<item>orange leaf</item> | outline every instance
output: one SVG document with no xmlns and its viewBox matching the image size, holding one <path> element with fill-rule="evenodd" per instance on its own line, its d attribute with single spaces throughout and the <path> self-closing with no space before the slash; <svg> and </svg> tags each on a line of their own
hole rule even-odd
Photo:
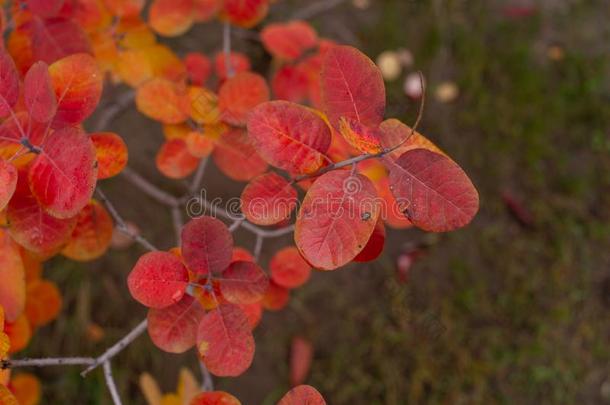
<svg viewBox="0 0 610 405">
<path fill-rule="evenodd" d="M 91 200 L 89 204 L 78 214 L 77 223 L 67 244 L 62 251 L 62 254 L 71 259 L 79 261 L 89 261 L 97 258 L 103 255 L 107 250 L 111 242 L 113 230 L 113 223 L 111 218 L 104 206 L 95 200 Z"/>
<path fill-rule="evenodd" d="M 293 387 L 303 383 L 306 379 L 310 371 L 313 354 L 313 346 L 309 341 L 302 337 L 297 336 L 293 338 L 291 346 L 290 363 L 290 382 Z"/>
<path fill-rule="evenodd" d="M 382 151 L 380 136 L 379 131 L 376 129 L 364 126 L 358 122 L 344 117 L 339 120 L 339 129 L 341 134 L 349 144 L 361 152 L 374 154 Z"/>
<path fill-rule="evenodd" d="M 121 137 L 115 133 L 109 132 L 100 132 L 90 134 L 90 138 L 93 143 L 95 150 L 96 158 L 98 166 L 98 180 L 105 179 L 115 176 L 121 172 L 127 164 L 128 156 L 127 146 Z"/>
<path fill-rule="evenodd" d="M 353 260 L 364 248 L 374 230 L 380 211 L 380 206 L 376 190 L 368 178 L 359 174 L 343 170 L 336 170 L 326 173 L 317 179 L 307 193 L 297 217 L 295 232 L 295 238 L 296 244 L 304 258 L 315 267 L 324 270 L 332 270 L 342 266 Z"/>
<path fill-rule="evenodd" d="M 194 6 L 193 13 L 194 11 L 194 17 L 197 22 L 205 22 L 209 20 L 215 16 L 218 12 L 222 6 L 223 0 L 193 0 Z"/>
<path fill-rule="evenodd" d="M 271 277 L 274 282 L 283 287 L 291 289 L 296 288 L 306 283 L 310 276 L 311 272 L 311 267 L 302 257 L 297 248 L 290 246 L 278 251 L 271 260 L 270 265 Z"/>
<path fill-rule="evenodd" d="M 394 160 L 398 159 L 402 154 L 410 150 L 418 148 L 427 149 L 433 152 L 445 155 L 445 153 L 423 135 L 417 132 L 413 132 L 411 128 L 400 121 L 396 119 L 389 119 L 382 122 L 379 128 L 382 145 L 386 148 L 392 148 L 398 145 L 402 145 L 386 156 Z"/>
<path fill-rule="evenodd" d="M 269 8 L 269 0 L 224 0 L 224 3 L 222 11 L 222 16 L 234 24 L 246 28 L 250 28 L 254 26 L 259 22 L 267 15 Z"/>
<path fill-rule="evenodd" d="M 253 111 L 248 120 L 248 134 L 254 141 L 256 148 L 264 159 L 271 164 L 277 167 L 293 173 L 315 173 L 328 159 L 325 155 L 331 143 L 331 131 L 326 123 L 315 111 L 288 101 L 272 101 L 260 105 Z"/>
<path fill-rule="evenodd" d="M 268 167 L 267 163 L 261 158 L 245 131 L 238 129 L 234 129 L 224 134 L 220 137 L 212 155 L 215 163 L 222 172 L 230 178 L 237 181 L 248 181 L 266 172 Z"/>
<path fill-rule="evenodd" d="M 228 304 L 223 304 L 205 315 L 199 326 L 197 340 L 199 354 L 209 371 L 216 376 L 237 376 L 243 373 L 251 364 L 254 354 L 254 341 L 248 319 L 239 307 Z"/>
<path fill-rule="evenodd" d="M 307 385 L 301 385 L 292 389 L 279 401 L 277 405 L 327 405 L 324 399 L 318 391 L 314 387 Z"/>
<path fill-rule="evenodd" d="M 70 55 L 51 64 L 49 70 L 53 87 L 57 100 L 57 112 L 52 123 L 54 128 L 78 124 L 85 120 L 95 109 L 101 96 L 103 78 L 94 58 L 87 54 L 82 53 Z"/>
<path fill-rule="evenodd" d="M 26 316 L 32 327 L 37 327 L 45 325 L 57 317 L 62 307 L 62 297 L 55 283 L 43 280 L 35 280 L 27 285 L 27 297 L 25 311 Z"/>
<path fill-rule="evenodd" d="M 168 79 L 160 78 L 154 78 L 142 84 L 137 90 L 136 97 L 136 105 L 139 111 L 148 117 L 166 124 L 177 124 L 183 122 L 188 118 L 190 109 L 188 96 L 185 92 L 180 90 L 177 85 Z"/>
<path fill-rule="evenodd" d="M 181 139 L 174 139 L 165 142 L 157 154 L 156 159 L 156 165 L 160 172 L 166 176 L 173 179 L 178 179 L 186 177 L 193 173 L 198 166 L 200 161 L 201 160 L 190 153 L 186 142 Z"/>
<path fill-rule="evenodd" d="M 114 16 L 121 17 L 135 17 L 139 15 L 145 4 L 145 0 L 103 0 L 105 4 L 108 9 Z"/>
<path fill-rule="evenodd" d="M 11 378 L 10 386 L 17 400 L 20 405 L 36 405 L 39 403 L 41 395 L 41 386 L 39 380 L 34 375 L 25 373 L 20 373 Z"/>
<path fill-rule="evenodd" d="M 298 202 L 297 192 L 291 184 L 282 177 L 275 173 L 270 172 L 254 178 L 244 189 L 241 196 L 241 210 L 250 222 L 260 225 L 271 225 L 279 223 L 290 217 L 291 212 L 295 209 Z"/>
<path fill-rule="evenodd" d="M 245 125 L 249 115 L 254 108 L 258 105 L 269 100 L 270 95 L 268 86 L 263 77 L 257 74 L 249 72 L 241 72 L 224 82 L 219 91 L 219 108 L 221 112 L 221 117 L 224 122 L 236 126 Z"/>
<path fill-rule="evenodd" d="M 287 289 L 278 285 L 272 280 L 269 285 L 268 289 L 263 298 L 262 303 L 263 308 L 272 311 L 278 311 L 284 308 L 288 303 L 290 296 L 290 291 Z"/>
<path fill-rule="evenodd" d="M 10 348 L 9 353 L 15 353 L 20 351 L 27 347 L 31 338 L 32 334 L 31 327 L 25 315 L 26 314 L 21 314 L 14 322 L 5 324 L 5 333 L 9 336 L 10 342 Z"/>
<path fill-rule="evenodd" d="M 182 353 L 195 346 L 198 324 L 206 313 L 198 301 L 189 296 L 185 295 L 179 302 L 168 307 L 157 309 L 151 308 L 148 313 L 148 332 L 151 339 L 155 345 L 166 352 L 175 353 Z"/>
<path fill-rule="evenodd" d="M 5 405 L 20 405 L 16 398 L 13 395 L 8 388 L 3 385 L 0 384 L 0 404 Z"/>
<path fill-rule="evenodd" d="M 190 102 L 191 110 L 190 114 L 192 119 L 199 124 L 214 124 L 218 122 L 220 118 L 220 111 L 218 105 L 218 99 L 216 95 L 209 90 L 202 87 L 190 86 L 188 92 Z"/>
<path fill-rule="evenodd" d="M 261 32 L 261 39 L 267 51 L 275 57 L 291 61 L 298 58 L 307 50 L 316 46 L 318 41 L 317 33 L 309 24 L 303 21 L 293 21 L 288 23 L 279 23 L 267 25 Z"/>
<path fill-rule="evenodd" d="M 206 135 L 205 133 L 201 133 L 198 131 L 190 131 L 185 140 L 186 144 L 188 150 L 191 155 L 197 158 L 203 158 L 208 156 L 211 154 L 214 147 L 214 140 Z"/>
<path fill-rule="evenodd" d="M 0 307 L 3 307 L 6 320 L 10 322 L 14 321 L 22 314 L 25 304 L 26 299 L 25 286 L 25 276 L 23 264 L 19 252 L 19 248 L 16 244 L 4 230 L 0 230 L 0 281 Z"/>
<path fill-rule="evenodd" d="M 400 211 L 416 226 L 424 230 L 434 232 L 445 232 L 457 229 L 466 225 L 473 219 L 479 209 L 479 197 L 476 189 L 464 171 L 454 162 L 446 156 L 424 149 L 413 149 L 402 154 L 391 168 L 389 180 L 392 192 L 396 198 Z"/>
<path fill-rule="evenodd" d="M 116 72 L 121 80 L 130 86 L 136 87 L 150 79 L 154 76 L 154 70 L 149 59 L 149 55 L 142 49 L 126 49 L 118 53 L 116 64 Z"/>
<path fill-rule="evenodd" d="M 181 35 L 190 29 L 194 21 L 193 4 L 193 0 L 154 0 L 151 5 L 149 11 L 149 24 L 156 32 L 164 36 L 172 37 Z"/>
</svg>

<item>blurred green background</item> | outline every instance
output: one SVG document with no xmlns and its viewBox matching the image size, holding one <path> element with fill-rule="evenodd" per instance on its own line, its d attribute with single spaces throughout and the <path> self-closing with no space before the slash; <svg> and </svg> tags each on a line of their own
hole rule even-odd
<svg viewBox="0 0 610 405">
<path fill-rule="evenodd" d="M 358 46 L 374 59 L 383 51 L 406 48 L 414 55 L 414 65 L 388 84 L 388 114 L 412 123 L 419 103 L 407 98 L 402 87 L 405 76 L 420 69 L 427 79 L 428 101 L 420 131 L 449 153 L 470 175 L 481 194 L 481 211 L 469 227 L 446 235 L 428 235 L 415 230 L 390 232 L 384 255 L 375 263 L 348 267 L 332 273 L 318 273 L 293 295 L 289 307 L 280 313 L 267 313 L 255 333 L 257 350 L 252 369 L 237 379 L 216 379 L 217 388 L 229 390 L 246 404 L 273 404 L 288 388 L 288 359 L 292 336 L 306 336 L 316 347 L 309 382 L 323 393 L 329 404 L 608 404 L 610 399 L 610 8 L 607 1 L 547 0 L 534 1 L 450 0 L 372 0 L 368 2 L 346 1 L 310 20 L 322 36 Z M 141 251 L 135 247 L 84 265 L 57 258 L 47 265 L 46 276 L 58 282 L 65 294 L 65 306 L 60 319 L 38 332 L 25 356 L 98 354 L 143 318 L 146 310 L 131 300 L 124 280 Z M 145 336 L 114 360 L 115 374 L 127 405 L 144 403 L 137 384 L 140 372 L 151 372 L 166 391 L 174 390 L 179 367 L 187 366 L 199 372 L 193 353 L 178 356 L 161 353 Z M 36 370 L 43 383 L 43 404 L 109 404 L 101 371 L 81 380 L 79 368 Z M 145 235 L 161 246 L 171 246 L 170 214 L 118 178 L 103 185 L 125 217 L 139 225 Z M 130 166 L 154 178 L 155 183 L 172 192 L 181 187 L 160 178 L 152 159 L 162 141 L 161 128 L 131 109 L 111 125 L 126 138 L 130 149 Z M 168 42 L 180 53 L 192 50 L 215 52 L 221 47 L 219 23 L 198 26 L 183 37 Z M 429 245 L 428 254 L 412 266 L 406 283 L 397 282 L 395 258 L 410 244 Z M 212 168 L 206 175 L 206 187 L 224 198 L 239 195 L 241 188 Z M 307 0 L 281 0 L 272 10 L 269 20 L 284 21 L 311 2 Z M 260 68 L 268 63 L 259 44 L 237 38 L 234 47 L 250 54 Z M 460 95 L 451 102 L 440 102 L 434 95 L 440 83 L 448 81 L 456 84 Z M 86 337 L 89 321 L 103 326 L 105 338 L 95 344 Z M 532 221 L 526 227 L 518 221 L 514 208 L 528 211 Z M 268 243 L 265 253 L 290 243 L 290 237 Z M 248 235 L 238 235 L 238 244 L 252 249 L 254 242 Z"/>
</svg>

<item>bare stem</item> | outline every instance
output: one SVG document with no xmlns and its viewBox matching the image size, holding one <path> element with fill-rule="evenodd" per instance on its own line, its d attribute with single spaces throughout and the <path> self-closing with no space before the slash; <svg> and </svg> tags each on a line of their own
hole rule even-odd
<svg viewBox="0 0 610 405">
<path fill-rule="evenodd" d="M 104 375 L 108 389 L 111 395 L 113 401 L 115 405 L 122 405 L 122 402 L 112 374 L 112 369 L 110 361 L 105 361 L 103 365 Z"/>
<path fill-rule="evenodd" d="M 175 232 L 177 246 L 180 246 L 181 242 L 181 235 L 183 224 L 183 220 L 181 210 L 179 207 L 173 207 L 172 206 L 171 211 L 172 220 Z"/>
<path fill-rule="evenodd" d="M 308 5 L 308 6 L 296 11 L 293 15 L 293 19 L 300 19 L 302 20 L 311 19 L 340 5 L 347 0 L 321 0 Z"/>
<path fill-rule="evenodd" d="M 137 338 L 146 331 L 147 325 L 147 320 L 141 322 L 126 335 L 120 340 L 98 357 L 97 357 L 91 365 L 81 373 L 81 376 L 85 377 L 87 374 L 104 363 L 110 360 L 119 353 L 123 350 Z"/>
<path fill-rule="evenodd" d="M 179 205 L 179 200 L 172 195 L 162 190 L 158 187 L 147 180 L 139 174 L 128 167 L 125 167 L 121 174 L 131 183 L 146 194 L 160 203 L 170 207 L 175 207 Z"/>
<path fill-rule="evenodd" d="M 96 190 L 98 197 L 106 207 L 113 218 L 116 224 L 117 229 L 134 240 L 146 249 L 150 251 L 156 251 L 157 249 L 147 240 L 137 233 L 131 230 L 127 225 L 125 221 L 122 217 L 118 212 L 114 206 L 99 187 Z"/>
<path fill-rule="evenodd" d="M 214 386 L 213 379 L 209 371 L 205 365 L 201 360 L 200 362 L 200 366 L 202 377 L 203 382 L 202 385 L 202 390 L 205 391 L 212 391 L 214 390 Z"/>
<path fill-rule="evenodd" d="M 200 163 L 194 176 L 191 184 L 189 188 L 190 194 L 193 195 L 197 193 L 201 187 L 201 186 L 206 169 L 209 158 L 204 158 Z"/>
<path fill-rule="evenodd" d="M 258 261 L 260 257 L 260 253 L 261 254 L 264 241 L 264 237 L 257 235 L 254 250 L 254 256 L 256 261 Z"/>
<path fill-rule="evenodd" d="M 83 366 L 94 364 L 95 359 L 88 357 L 63 357 L 61 358 L 36 358 L 28 359 L 28 358 L 13 360 L 3 360 L 0 368 L 4 369 L 22 367 L 37 367 L 60 366 L 78 365 Z"/>
<path fill-rule="evenodd" d="M 113 119 L 127 108 L 133 101 L 135 97 L 135 91 L 129 91 L 120 95 L 114 100 L 105 108 L 101 111 L 99 117 L 97 121 L 93 127 L 94 131 L 100 131 L 105 130 Z"/>
<path fill-rule="evenodd" d="M 227 20 L 223 26 L 223 49 L 224 55 L 225 69 L 229 78 L 233 77 L 235 73 L 234 68 L 232 64 L 231 57 L 231 25 Z"/>
</svg>

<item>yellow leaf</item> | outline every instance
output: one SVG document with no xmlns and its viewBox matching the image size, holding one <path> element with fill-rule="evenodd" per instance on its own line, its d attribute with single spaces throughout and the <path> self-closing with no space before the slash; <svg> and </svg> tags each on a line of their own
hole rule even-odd
<svg viewBox="0 0 610 405">
<path fill-rule="evenodd" d="M 199 385 L 197 381 L 189 369 L 181 368 L 179 377 L 177 393 L 181 401 L 180 405 L 187 405 L 191 403 L 192 398 L 198 394 L 200 390 Z"/>
<path fill-rule="evenodd" d="M 0 404 L 5 405 L 19 405 L 19 404 L 15 398 L 9 390 L 4 385 L 0 385 Z"/>
<path fill-rule="evenodd" d="M 161 405 L 162 395 L 157 383 L 153 377 L 148 373 L 143 373 L 140 377 L 140 382 L 139 380 L 140 387 L 144 395 L 148 405 Z"/>
</svg>

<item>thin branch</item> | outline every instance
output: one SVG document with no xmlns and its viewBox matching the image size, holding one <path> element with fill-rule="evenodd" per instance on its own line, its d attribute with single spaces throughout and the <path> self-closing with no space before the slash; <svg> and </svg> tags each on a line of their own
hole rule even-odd
<svg viewBox="0 0 610 405">
<path fill-rule="evenodd" d="M 231 26 L 230 22 L 226 21 L 223 26 L 223 47 L 225 68 L 227 75 L 229 78 L 233 77 L 235 73 L 231 58 Z"/>
<path fill-rule="evenodd" d="M 170 194 L 162 190 L 158 187 L 147 180 L 129 167 L 125 167 L 121 173 L 127 180 L 146 194 L 160 203 L 170 207 L 175 207 L 179 205 L 179 200 Z"/>
<path fill-rule="evenodd" d="M 104 363 L 108 361 L 118 354 L 142 334 L 146 331 L 147 325 L 147 320 L 145 320 L 140 323 L 137 326 L 114 345 L 105 351 L 101 356 L 97 357 L 93 363 L 86 369 L 81 373 L 81 376 L 85 377 L 87 374 Z"/>
<path fill-rule="evenodd" d="M 254 256 L 256 261 L 258 262 L 259 259 L 261 254 L 264 241 L 264 237 L 257 235 L 254 250 Z"/>
<path fill-rule="evenodd" d="M 95 359 L 87 357 L 63 357 L 61 358 L 36 358 L 28 359 L 28 358 L 13 360 L 8 359 L 2 361 L 0 369 L 4 369 L 20 367 L 37 367 L 60 366 L 78 365 L 83 366 L 94 364 Z"/>
<path fill-rule="evenodd" d="M 295 12 L 292 17 L 294 19 L 299 19 L 304 20 L 311 19 L 336 7 L 340 5 L 347 0 L 320 0 L 309 5 Z"/>
<path fill-rule="evenodd" d="M 241 218 L 236 220 L 229 226 L 229 231 L 232 233 L 236 231 L 242 224 L 244 222 L 245 218 Z"/>
<path fill-rule="evenodd" d="M 114 118 L 126 109 L 133 101 L 135 97 L 135 91 L 129 91 L 118 96 L 112 103 L 108 105 L 105 109 L 101 110 L 99 117 L 93 127 L 94 131 L 101 131 L 106 129 Z"/>
<path fill-rule="evenodd" d="M 209 159 L 204 157 L 200 163 L 194 176 L 191 184 L 189 188 L 190 194 L 193 195 L 197 193 L 201 187 L 201 186 L 205 173 Z"/>
<path fill-rule="evenodd" d="M 181 245 L 181 236 L 183 224 L 183 220 L 181 210 L 179 207 L 172 207 L 171 210 L 172 221 L 174 228 L 176 239 L 176 245 L 179 246 Z"/>
<path fill-rule="evenodd" d="M 201 360 L 200 362 L 200 366 L 202 377 L 202 390 L 205 391 L 212 391 L 214 390 L 214 386 L 213 379 L 211 374 L 205 365 Z"/>
<path fill-rule="evenodd" d="M 105 361 L 103 365 L 104 375 L 108 389 L 111 395 L 113 401 L 115 405 L 122 405 L 122 402 L 112 374 L 112 369 L 110 361 Z"/>
<path fill-rule="evenodd" d="M 106 207 L 113 218 L 116 224 L 117 229 L 134 240 L 146 249 L 150 251 L 154 251 L 158 250 L 151 243 L 136 232 L 130 229 L 122 217 L 118 212 L 114 206 L 106 196 L 103 192 L 99 186 L 98 186 L 96 190 L 98 197 Z"/>
</svg>

